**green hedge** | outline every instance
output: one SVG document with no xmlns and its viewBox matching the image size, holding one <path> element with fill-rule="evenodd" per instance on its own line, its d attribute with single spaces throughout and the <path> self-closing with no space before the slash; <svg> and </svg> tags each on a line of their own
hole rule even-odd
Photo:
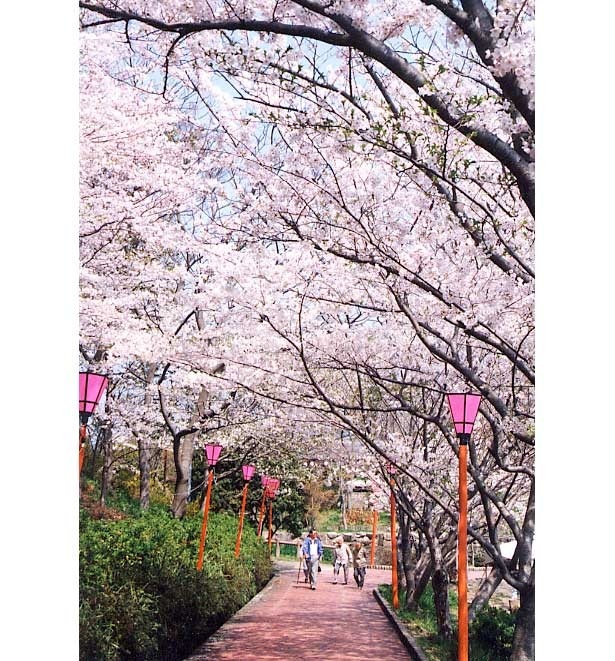
<svg viewBox="0 0 615 661">
<path fill-rule="evenodd" d="M 508 661 L 511 657 L 513 637 L 516 619 L 516 615 L 498 607 L 487 606 L 477 614 L 476 618 L 470 625 L 470 639 L 476 642 L 476 652 L 475 657 L 477 661 Z"/>
<path fill-rule="evenodd" d="M 81 517 L 80 538 L 80 659 L 90 661 L 159 660 L 174 661 L 187 655 L 263 587 L 272 575 L 267 545 L 260 543 L 251 527 L 244 527 L 240 559 L 234 558 L 237 518 L 228 515 L 211 513 L 209 517 L 203 572 L 196 569 L 202 517 L 198 516 L 177 520 L 161 509 L 153 509 L 139 516 L 116 521 L 90 519 L 84 512 Z"/>
</svg>

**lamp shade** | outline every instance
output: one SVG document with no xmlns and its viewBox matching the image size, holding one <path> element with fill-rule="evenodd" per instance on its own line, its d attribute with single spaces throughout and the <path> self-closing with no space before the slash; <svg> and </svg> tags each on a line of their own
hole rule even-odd
<svg viewBox="0 0 615 661">
<path fill-rule="evenodd" d="M 269 477 L 267 483 L 265 487 L 266 493 L 267 498 L 274 498 L 280 485 L 280 480 L 275 478 Z"/>
<path fill-rule="evenodd" d="M 469 436 L 472 432 L 474 423 L 477 415 L 482 395 L 470 393 L 454 393 L 447 395 L 449 406 L 457 435 L 465 435 Z"/>
<path fill-rule="evenodd" d="M 86 424 L 90 416 L 93 412 L 108 384 L 108 378 L 104 375 L 87 371 L 79 373 L 79 413 L 82 424 Z"/>
<path fill-rule="evenodd" d="M 392 475 L 397 472 L 397 470 L 396 466 L 391 463 L 387 463 L 386 467 L 389 474 Z"/>
<path fill-rule="evenodd" d="M 222 450 L 222 445 L 210 444 L 205 446 L 206 453 L 208 464 L 211 467 L 215 466 L 218 461 L 220 454 Z"/>
<path fill-rule="evenodd" d="M 255 470 L 255 466 L 251 465 L 243 465 L 242 467 L 243 479 L 246 481 L 250 481 L 252 478 L 254 474 Z"/>
<path fill-rule="evenodd" d="M 271 478 L 266 475 L 262 474 L 264 475 L 261 475 L 261 484 L 264 489 L 267 486 L 268 482 Z"/>
</svg>

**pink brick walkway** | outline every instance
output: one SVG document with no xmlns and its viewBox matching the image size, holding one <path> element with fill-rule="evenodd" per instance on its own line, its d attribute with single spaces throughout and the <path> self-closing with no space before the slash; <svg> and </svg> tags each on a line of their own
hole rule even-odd
<svg viewBox="0 0 615 661">
<path fill-rule="evenodd" d="M 286 661 L 305 658 L 319 658 L 336 661 L 384 661 L 407 660 L 410 656 L 372 594 L 372 589 L 381 583 L 390 583 L 391 571 L 368 569 L 364 589 L 358 590 L 350 572 L 348 585 L 334 584 L 330 565 L 324 565 L 314 592 L 303 581 L 303 573 L 297 585 L 298 563 L 279 561 L 280 572 L 259 595 L 233 617 L 190 657 L 188 661 Z"/>
</svg>

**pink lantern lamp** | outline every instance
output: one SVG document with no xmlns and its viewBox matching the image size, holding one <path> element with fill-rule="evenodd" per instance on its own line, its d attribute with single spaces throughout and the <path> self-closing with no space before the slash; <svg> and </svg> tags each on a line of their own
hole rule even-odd
<svg viewBox="0 0 615 661">
<path fill-rule="evenodd" d="M 79 373 L 79 411 L 80 421 L 82 425 L 87 424 L 89 418 L 98 404 L 103 393 L 108 384 L 108 378 L 104 375 L 86 371 Z"/>
<path fill-rule="evenodd" d="M 481 400 L 481 395 L 472 393 L 454 393 L 447 395 L 449 405 L 457 436 L 461 444 L 467 444 L 470 438 Z"/>
<path fill-rule="evenodd" d="M 222 450 L 223 449 L 221 445 L 214 444 L 210 444 L 205 446 L 206 454 L 209 467 L 214 467 L 218 461 Z"/>
<path fill-rule="evenodd" d="M 243 465 L 242 467 L 243 479 L 247 482 L 251 480 L 255 472 L 255 466 L 251 465 Z"/>
<path fill-rule="evenodd" d="M 235 548 L 235 557 L 238 558 L 240 554 L 241 541 L 243 526 L 246 502 L 248 486 L 249 481 L 251 480 L 255 472 L 255 465 L 243 465 L 242 470 L 244 482 L 238 529 Z"/>
<path fill-rule="evenodd" d="M 86 371 L 79 373 L 79 417 L 80 421 L 79 438 L 79 476 L 81 472 L 85 456 L 85 452 L 86 428 L 89 418 L 98 404 L 103 392 L 108 384 L 108 377 L 99 374 Z"/>
</svg>

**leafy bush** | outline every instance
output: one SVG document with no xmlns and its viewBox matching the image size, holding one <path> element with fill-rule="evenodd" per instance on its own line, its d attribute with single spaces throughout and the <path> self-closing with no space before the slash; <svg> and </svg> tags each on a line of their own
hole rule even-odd
<svg viewBox="0 0 615 661">
<path fill-rule="evenodd" d="M 80 659 L 108 661 L 163 659 L 167 661 L 183 658 L 262 588 L 272 575 L 267 546 L 260 542 L 251 528 L 244 527 L 240 559 L 234 557 L 237 518 L 230 515 L 210 513 L 203 571 L 196 571 L 202 517 L 198 516 L 175 520 L 161 507 L 152 506 L 146 513 L 120 520 L 95 520 L 82 512 L 80 538 Z"/>
<path fill-rule="evenodd" d="M 476 643 L 476 655 L 471 656 L 478 661 L 509 661 L 511 654 L 513 637 L 515 625 L 515 615 L 501 608 L 488 606 L 480 611 L 470 626 L 470 638 L 472 643 Z"/>
<path fill-rule="evenodd" d="M 511 655 L 515 621 L 515 616 L 504 609 L 488 606 L 479 613 L 469 628 L 470 661 L 508 661 Z M 457 633 L 451 641 L 441 640 L 438 636 L 437 621 L 433 599 L 433 588 L 428 585 L 419 599 L 417 612 L 411 612 L 404 609 L 405 597 L 404 591 L 399 592 L 400 609 L 396 611 L 401 620 L 408 623 L 410 631 L 424 651 L 434 658 L 444 659 L 457 659 Z M 451 590 L 449 597 L 452 621 L 456 626 L 457 596 L 455 591 Z M 377 587 L 381 595 L 391 604 L 392 600 L 392 585 L 384 584 Z"/>
</svg>

